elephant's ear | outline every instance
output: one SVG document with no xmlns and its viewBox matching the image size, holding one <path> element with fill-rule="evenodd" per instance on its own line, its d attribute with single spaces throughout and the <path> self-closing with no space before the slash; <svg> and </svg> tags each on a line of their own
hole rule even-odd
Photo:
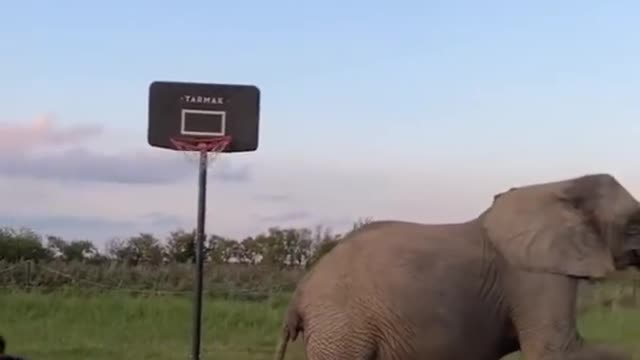
<svg viewBox="0 0 640 360">
<path fill-rule="evenodd" d="M 496 196 L 492 205 L 480 218 L 490 240 L 511 264 L 533 271 L 542 271 L 582 277 L 599 278 L 614 270 L 612 244 L 607 239 L 613 238 L 604 233 L 613 230 L 612 224 L 632 207 L 633 199 L 610 175 L 590 175 L 564 181 L 519 187 Z"/>
</svg>

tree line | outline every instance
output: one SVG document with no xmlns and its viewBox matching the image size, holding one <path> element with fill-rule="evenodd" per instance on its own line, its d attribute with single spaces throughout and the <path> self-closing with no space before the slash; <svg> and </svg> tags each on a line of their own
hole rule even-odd
<svg viewBox="0 0 640 360">
<path fill-rule="evenodd" d="M 130 266 L 158 266 L 169 263 L 194 263 L 196 255 L 195 230 L 187 231 L 180 229 L 171 232 L 163 239 L 149 233 L 140 233 L 125 239 L 111 239 L 103 251 L 99 251 L 95 244 L 89 240 L 66 240 L 61 237 L 53 235 L 42 236 L 33 230 L 26 228 L 15 229 L 10 227 L 0 228 L 0 261 L 12 263 L 28 260 L 39 262 L 55 261 L 100 264 L 113 262 Z M 224 264 L 268 265 L 281 268 L 288 267 L 308 267 L 329 251 L 347 234 L 372 221 L 368 218 L 356 220 L 350 231 L 344 234 L 334 233 L 330 228 L 319 226 L 314 229 L 304 228 L 287 228 L 273 227 L 262 233 L 239 240 L 228 238 L 213 234 L 206 236 L 205 247 L 205 261 L 209 263 Z"/>
</svg>

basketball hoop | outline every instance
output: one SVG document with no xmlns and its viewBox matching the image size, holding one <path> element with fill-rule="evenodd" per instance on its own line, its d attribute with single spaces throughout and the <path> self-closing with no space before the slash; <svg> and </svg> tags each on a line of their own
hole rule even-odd
<svg viewBox="0 0 640 360">
<path fill-rule="evenodd" d="M 193 310 L 192 360 L 200 360 L 203 283 L 203 267 L 205 255 L 205 232 L 207 177 L 208 166 L 223 152 L 228 153 L 257 151 L 258 145 L 260 98 L 260 89 L 253 85 L 195 83 L 168 81 L 155 81 L 149 86 L 147 143 L 151 146 L 179 151 L 189 160 L 198 163 L 198 192 L 195 249 L 195 276 Z"/>
<path fill-rule="evenodd" d="M 206 157 L 208 164 L 212 163 L 227 147 L 231 142 L 231 136 L 216 136 L 204 138 L 200 137 L 188 137 L 182 136 L 180 137 L 171 137 L 170 140 L 177 150 L 181 151 L 188 160 L 192 161 L 196 161 L 201 158 L 201 155 L 207 155 L 210 153 L 211 155 Z"/>
</svg>

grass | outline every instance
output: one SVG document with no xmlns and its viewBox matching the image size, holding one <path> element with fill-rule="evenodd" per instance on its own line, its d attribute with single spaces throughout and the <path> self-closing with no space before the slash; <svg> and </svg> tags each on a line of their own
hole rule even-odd
<svg viewBox="0 0 640 360">
<path fill-rule="evenodd" d="M 634 354 L 634 359 L 640 359 L 640 307 L 633 309 L 619 309 L 611 310 L 599 309 L 586 314 L 579 319 L 579 324 L 581 331 L 586 338 L 609 343 L 619 346 L 628 350 Z"/>
<path fill-rule="evenodd" d="M 164 360 L 189 359 L 191 344 L 191 298 L 183 296 L 136 297 L 120 294 L 110 294 L 81 296 L 74 292 L 64 293 L 59 292 L 48 294 L 13 292 L 0 294 L 0 331 L 6 335 L 11 352 L 22 354 L 34 359 L 60 360 L 145 359 Z M 286 302 L 285 297 L 263 302 L 235 302 L 223 300 L 207 300 L 204 305 L 203 332 L 203 359 L 271 359 L 283 308 Z"/>
<path fill-rule="evenodd" d="M 189 359 L 191 343 L 191 297 L 180 296 L 137 297 L 115 293 L 96 295 L 82 295 L 75 291 L 44 293 L 12 291 L 0 293 L 0 333 L 6 334 L 10 351 L 28 356 L 32 359 L 63 360 L 143 359 L 166 360 Z M 283 310 L 287 299 L 283 296 L 260 302 L 207 299 L 204 305 L 203 336 L 203 360 L 212 359 L 271 359 Z M 628 348 L 640 359 L 640 310 L 619 310 L 595 310 L 580 318 L 580 326 L 583 333 L 589 339 L 615 343 Z M 291 347 L 287 359 L 303 359 L 299 341 Z"/>
</svg>

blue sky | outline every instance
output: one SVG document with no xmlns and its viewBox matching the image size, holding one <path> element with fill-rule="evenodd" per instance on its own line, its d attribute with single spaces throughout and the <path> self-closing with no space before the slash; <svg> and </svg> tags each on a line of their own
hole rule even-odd
<svg viewBox="0 0 640 360">
<path fill-rule="evenodd" d="M 340 229 L 359 216 L 427 221 L 463 220 L 486 208 L 493 193 L 523 182 L 541 181 L 596 172 L 611 172 L 633 191 L 640 185 L 637 161 L 640 112 L 640 22 L 639 2 L 553 1 L 519 2 L 496 1 L 308 2 L 281 1 L 187 2 L 152 1 L 91 3 L 78 1 L 24 1 L 7 3 L 0 14 L 0 120 L 4 138 L 14 138 L 15 131 L 38 132 L 29 148 L 7 151 L 0 163 L 0 180 L 9 196 L 22 204 L 0 209 L 0 220 L 69 236 L 102 238 L 145 230 L 161 233 L 174 226 L 192 227 L 195 210 L 195 166 L 166 151 L 150 149 L 146 142 L 147 89 L 152 80 L 168 80 L 255 84 L 262 90 L 260 148 L 256 153 L 231 155 L 213 166 L 210 195 L 211 211 L 209 231 L 241 236 L 280 223 L 293 226 L 323 223 Z M 68 140 L 55 142 L 53 134 L 66 131 Z"/>
</svg>

